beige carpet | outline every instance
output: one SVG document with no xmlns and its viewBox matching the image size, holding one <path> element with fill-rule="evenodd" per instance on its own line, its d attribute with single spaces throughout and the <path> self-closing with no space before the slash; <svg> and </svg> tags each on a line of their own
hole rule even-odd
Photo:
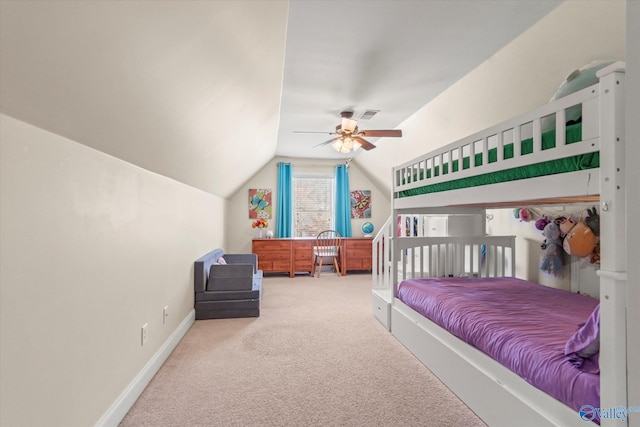
<svg viewBox="0 0 640 427">
<path fill-rule="evenodd" d="M 306 276 L 265 278 L 260 318 L 196 321 L 122 422 L 122 426 L 485 426 L 482 422 L 410 353 L 372 316 L 371 276 L 361 274 L 338 277 L 333 272 L 323 272 L 320 279 Z"/>
</svg>

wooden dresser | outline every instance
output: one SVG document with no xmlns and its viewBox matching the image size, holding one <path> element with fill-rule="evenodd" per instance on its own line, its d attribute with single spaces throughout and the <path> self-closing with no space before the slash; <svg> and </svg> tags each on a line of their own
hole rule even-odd
<svg viewBox="0 0 640 427">
<path fill-rule="evenodd" d="M 290 277 L 295 277 L 296 272 L 311 273 L 313 265 L 313 246 L 316 238 L 273 238 L 271 239 L 253 239 L 252 244 L 252 252 L 258 255 L 259 269 L 266 273 L 289 273 Z M 346 275 L 347 271 L 372 271 L 372 238 L 355 238 L 343 238 L 342 242 L 340 263 L 342 275 Z"/>
<path fill-rule="evenodd" d="M 372 270 L 372 238 L 350 238 L 343 241 L 344 261 L 346 265 L 346 270 Z"/>
<path fill-rule="evenodd" d="M 254 239 L 252 242 L 252 253 L 258 254 L 258 268 L 266 272 L 292 272 L 291 243 L 291 239 Z"/>
</svg>

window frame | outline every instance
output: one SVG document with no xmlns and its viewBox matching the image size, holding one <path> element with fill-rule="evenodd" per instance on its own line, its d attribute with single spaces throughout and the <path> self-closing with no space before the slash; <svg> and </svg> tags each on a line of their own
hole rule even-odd
<svg viewBox="0 0 640 427">
<path fill-rule="evenodd" d="M 325 170 L 296 170 L 292 175 L 293 198 L 292 235 L 294 238 L 315 237 L 318 233 L 327 229 L 333 229 L 335 225 L 335 175 L 330 168 Z M 326 201 L 328 205 L 329 225 L 323 227 L 315 232 L 309 232 L 302 235 L 302 231 L 300 230 L 297 218 L 301 210 L 297 209 L 299 195 L 297 189 L 299 180 L 320 180 L 327 181 L 329 185 L 329 197 Z"/>
</svg>

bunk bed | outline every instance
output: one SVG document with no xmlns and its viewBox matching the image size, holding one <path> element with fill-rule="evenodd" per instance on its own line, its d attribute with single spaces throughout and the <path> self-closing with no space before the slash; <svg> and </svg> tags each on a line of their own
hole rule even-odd
<svg viewBox="0 0 640 427">
<path fill-rule="evenodd" d="M 420 360 L 489 425 L 584 426 L 586 421 L 603 425 L 626 425 L 626 421 L 612 412 L 598 413 L 598 409 L 627 407 L 625 305 L 626 282 L 624 246 L 625 237 L 624 128 L 624 63 L 616 63 L 598 71 L 599 83 L 547 104 L 393 168 L 392 215 L 374 240 L 374 276 L 373 308 L 375 316 Z M 596 299 L 515 279 L 515 241 L 513 236 L 486 236 L 484 217 L 488 208 L 582 203 L 600 204 L 600 289 Z M 472 319 L 458 318 L 456 312 L 445 312 L 447 302 L 433 299 L 431 287 L 435 281 L 445 287 L 435 290 L 456 300 L 465 286 L 475 293 L 470 300 L 481 312 L 502 311 L 530 326 L 541 317 L 557 315 L 554 324 L 564 327 L 553 346 L 561 344 L 596 312 L 599 316 L 599 359 L 595 369 L 580 370 L 564 360 L 558 361 L 562 367 L 543 373 L 541 366 L 549 364 L 544 359 L 536 361 L 534 372 L 521 372 L 522 360 L 505 360 L 491 349 L 497 339 L 494 335 L 483 347 L 481 333 L 454 329 L 465 322 L 488 327 L 492 320 L 485 317 Z M 464 215 L 482 218 L 480 233 L 472 236 L 430 236 L 422 221 L 429 215 Z M 526 316 L 519 316 L 517 302 L 526 299 L 521 288 L 538 287 L 534 291 L 553 295 L 532 296 Z M 581 112 L 579 120 L 567 121 L 566 112 L 578 108 Z M 498 300 L 505 290 L 512 289 L 516 297 L 509 302 Z M 511 338 L 530 337 L 536 334 L 511 331 Z M 554 390 L 558 383 L 569 383 L 571 392 Z M 520 357 L 544 350 L 516 349 Z M 546 304 L 544 298 L 560 301 L 559 305 Z M 540 309 L 545 304 L 553 308 L 545 314 Z M 574 310 L 573 318 L 565 316 Z M 504 346 L 521 345 L 508 342 Z M 541 376 L 537 382 L 530 377 Z"/>
</svg>

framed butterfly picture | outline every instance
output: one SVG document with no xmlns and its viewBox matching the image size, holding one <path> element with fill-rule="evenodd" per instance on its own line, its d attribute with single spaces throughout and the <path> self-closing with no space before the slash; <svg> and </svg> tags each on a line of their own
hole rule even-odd
<svg viewBox="0 0 640 427">
<path fill-rule="evenodd" d="M 272 193 L 271 189 L 249 189 L 249 218 L 254 219 L 261 218 L 268 219 L 272 219 Z"/>
<path fill-rule="evenodd" d="M 371 190 L 355 190 L 351 192 L 351 218 L 371 218 Z"/>
</svg>

